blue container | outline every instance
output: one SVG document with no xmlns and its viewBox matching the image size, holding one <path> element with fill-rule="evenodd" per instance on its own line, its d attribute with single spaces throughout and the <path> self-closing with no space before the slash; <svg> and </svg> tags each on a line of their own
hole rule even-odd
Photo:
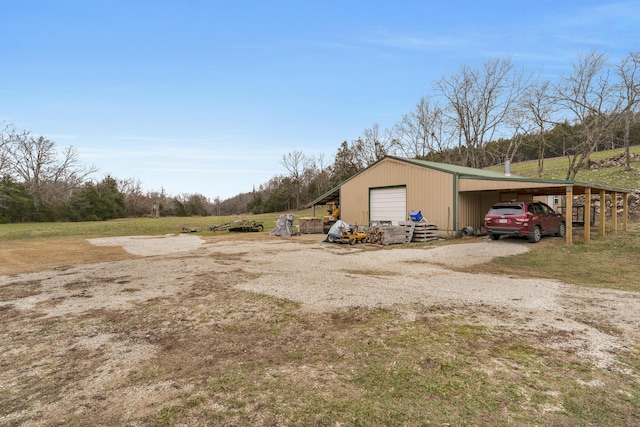
<svg viewBox="0 0 640 427">
<path fill-rule="evenodd" d="M 423 218 L 421 211 L 411 211 L 409 215 L 410 215 L 411 220 L 415 222 L 420 222 Z"/>
</svg>

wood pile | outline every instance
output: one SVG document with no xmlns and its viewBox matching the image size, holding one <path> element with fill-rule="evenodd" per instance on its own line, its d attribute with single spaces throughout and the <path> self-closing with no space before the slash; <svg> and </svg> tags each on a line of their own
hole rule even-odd
<svg viewBox="0 0 640 427">
<path fill-rule="evenodd" d="M 374 226 L 368 228 L 369 243 L 380 245 L 388 245 L 406 243 L 406 229 L 404 226 L 382 225 Z"/>
<path fill-rule="evenodd" d="M 299 219 L 299 230 L 301 234 L 320 234 L 324 233 L 323 226 L 323 219 L 320 217 L 303 217 Z"/>
<path fill-rule="evenodd" d="M 626 153 L 621 153 L 619 154 L 605 159 L 594 161 L 588 159 L 588 166 L 590 169 L 597 170 L 603 168 L 620 167 L 626 165 Z M 629 161 L 634 162 L 640 159 L 640 153 L 629 153 Z"/>
<path fill-rule="evenodd" d="M 399 226 L 387 225 L 380 225 L 369 227 L 367 231 L 369 238 L 369 243 L 386 246 L 387 245 L 400 244 L 412 242 L 426 242 L 438 239 L 437 232 L 437 225 L 426 222 L 401 222 Z"/>
</svg>

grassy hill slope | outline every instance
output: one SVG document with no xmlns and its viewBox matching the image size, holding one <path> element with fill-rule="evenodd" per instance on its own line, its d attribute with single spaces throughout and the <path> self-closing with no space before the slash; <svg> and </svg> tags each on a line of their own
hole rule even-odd
<svg viewBox="0 0 640 427">
<path fill-rule="evenodd" d="M 615 187 L 631 189 L 640 189 L 640 146 L 631 147 L 632 158 L 630 171 L 625 171 L 624 160 L 619 164 L 614 164 L 613 159 L 620 157 L 624 154 L 624 149 L 609 150 L 593 153 L 590 160 L 597 165 L 588 169 L 583 167 L 576 176 L 576 181 L 588 182 Z M 569 162 L 568 157 L 557 157 L 544 160 L 543 179 L 565 179 Z M 510 166 L 512 174 L 528 178 L 538 178 L 537 168 L 538 164 L 537 160 L 514 163 Z M 504 166 L 495 166 L 486 169 L 498 171 L 503 171 Z"/>
</svg>

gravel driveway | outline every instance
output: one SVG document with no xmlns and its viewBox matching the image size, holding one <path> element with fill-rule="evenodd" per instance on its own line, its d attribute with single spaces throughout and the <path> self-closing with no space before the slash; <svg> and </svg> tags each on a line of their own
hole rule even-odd
<svg viewBox="0 0 640 427">
<path fill-rule="evenodd" d="M 42 316 L 52 317 L 78 314 L 101 308 L 126 309 L 141 301 L 174 295 L 201 275 L 214 271 L 222 273 L 243 270 L 248 279 L 236 285 L 239 289 L 266 294 L 299 302 L 311 310 L 328 310 L 340 307 L 395 307 L 411 318 L 413 303 L 448 307 L 451 312 L 473 313 L 469 320 L 478 324 L 514 328 L 544 334 L 547 346 L 575 351 L 602 368 L 626 371 L 615 359 L 616 352 L 635 347 L 640 329 L 640 296 L 634 293 L 578 287 L 550 280 L 467 273 L 453 270 L 486 262 L 495 257 L 507 256 L 528 251 L 528 244 L 521 242 L 477 240 L 467 243 L 430 247 L 381 249 L 358 245 L 348 246 L 291 239 L 205 241 L 194 235 L 92 239 L 93 245 L 119 245 L 140 258 L 114 262 L 74 266 L 63 270 L 56 269 L 33 273 L 0 277 L 0 289 L 10 284 L 38 282 L 47 288 L 46 292 L 0 301 L 0 307 L 9 305 L 22 310 L 32 310 Z M 136 292 L 122 292 L 122 287 L 101 285 L 120 281 Z M 94 284 L 79 291 L 72 285 L 80 282 Z M 69 298 L 83 292 L 90 293 L 91 298 Z M 63 301 L 56 304 L 46 304 L 48 300 Z"/>
</svg>

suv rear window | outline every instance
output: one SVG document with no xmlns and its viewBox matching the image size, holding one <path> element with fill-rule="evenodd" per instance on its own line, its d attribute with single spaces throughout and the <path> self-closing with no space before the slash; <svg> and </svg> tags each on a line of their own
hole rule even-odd
<svg viewBox="0 0 640 427">
<path fill-rule="evenodd" d="M 489 215 L 520 215 L 524 213 L 523 206 L 519 205 L 504 205 L 500 206 L 494 206 L 489 210 Z"/>
</svg>

